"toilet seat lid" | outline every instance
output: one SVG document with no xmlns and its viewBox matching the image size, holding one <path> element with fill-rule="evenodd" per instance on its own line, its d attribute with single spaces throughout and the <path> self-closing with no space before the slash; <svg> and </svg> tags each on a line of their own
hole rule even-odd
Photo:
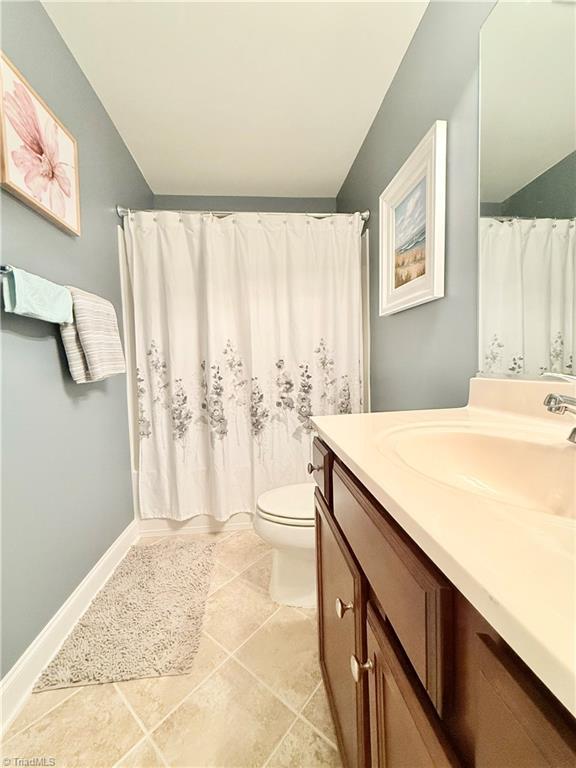
<svg viewBox="0 0 576 768">
<path fill-rule="evenodd" d="M 314 509 L 314 491 L 316 487 L 314 483 L 303 483 L 279 487 L 261 494 L 257 501 L 258 510 L 265 519 L 275 519 L 286 524 L 313 524 L 315 516 Z"/>
</svg>

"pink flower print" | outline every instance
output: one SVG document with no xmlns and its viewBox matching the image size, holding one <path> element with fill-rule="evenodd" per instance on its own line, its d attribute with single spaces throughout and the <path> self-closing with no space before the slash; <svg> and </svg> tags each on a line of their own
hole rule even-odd
<svg viewBox="0 0 576 768">
<path fill-rule="evenodd" d="M 26 185 L 36 199 L 41 202 L 46 202 L 45 197 L 51 210 L 62 218 L 65 214 L 65 204 L 64 195 L 71 197 L 71 183 L 68 177 L 65 163 L 59 161 L 58 140 L 58 125 L 49 118 L 46 123 L 46 128 L 43 132 L 39 122 L 35 107 L 25 87 L 20 83 L 14 83 L 14 94 L 5 94 L 4 103 L 8 119 L 23 143 L 20 148 L 11 152 L 14 163 L 24 174 L 24 180 Z"/>
</svg>

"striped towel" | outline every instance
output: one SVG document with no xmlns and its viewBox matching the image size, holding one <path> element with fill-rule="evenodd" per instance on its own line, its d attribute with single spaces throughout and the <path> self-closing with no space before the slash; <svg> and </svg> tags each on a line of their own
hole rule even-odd
<svg viewBox="0 0 576 768">
<path fill-rule="evenodd" d="M 125 362 L 119 334 L 116 315 L 113 305 L 108 301 L 98 296 L 69 286 L 73 302 L 74 323 L 60 325 L 62 339 L 72 377 L 76 383 L 94 382 L 126 371 Z"/>
</svg>

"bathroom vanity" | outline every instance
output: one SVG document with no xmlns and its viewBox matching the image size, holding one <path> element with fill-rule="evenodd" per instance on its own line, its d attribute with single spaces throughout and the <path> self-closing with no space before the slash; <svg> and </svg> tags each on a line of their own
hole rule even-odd
<svg viewBox="0 0 576 768">
<path fill-rule="evenodd" d="M 519 397 L 516 382 L 472 381 L 470 406 L 460 409 L 369 414 L 315 418 L 319 434 L 313 449 L 316 518 L 320 660 L 342 755 L 346 767 L 426 768 L 469 766 L 484 768 L 574 768 L 576 764 L 576 650 L 574 630 L 574 498 L 576 447 L 566 440 L 569 422 L 535 417 L 542 402 L 543 382 L 526 382 Z M 537 467 L 547 451 L 560 469 L 557 476 L 548 475 L 549 495 L 537 480 L 549 467 Z M 409 450 L 413 438 L 433 454 L 427 471 L 416 449 Z M 508 400 L 511 411 L 495 411 L 493 405 Z M 506 480 L 506 471 L 516 473 L 524 461 L 524 474 Z M 470 462 L 466 472 L 457 462 Z"/>
</svg>

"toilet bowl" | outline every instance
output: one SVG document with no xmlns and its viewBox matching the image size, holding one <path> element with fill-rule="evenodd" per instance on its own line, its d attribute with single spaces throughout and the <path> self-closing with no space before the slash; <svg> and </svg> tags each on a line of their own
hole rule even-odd
<svg viewBox="0 0 576 768">
<path fill-rule="evenodd" d="M 305 608 L 313 608 L 316 604 L 316 579 L 314 486 L 313 482 L 283 486 L 266 492 L 258 498 L 254 526 L 256 533 L 273 547 L 273 559 L 270 586 L 270 595 L 272 600 L 281 604 Z"/>
</svg>

